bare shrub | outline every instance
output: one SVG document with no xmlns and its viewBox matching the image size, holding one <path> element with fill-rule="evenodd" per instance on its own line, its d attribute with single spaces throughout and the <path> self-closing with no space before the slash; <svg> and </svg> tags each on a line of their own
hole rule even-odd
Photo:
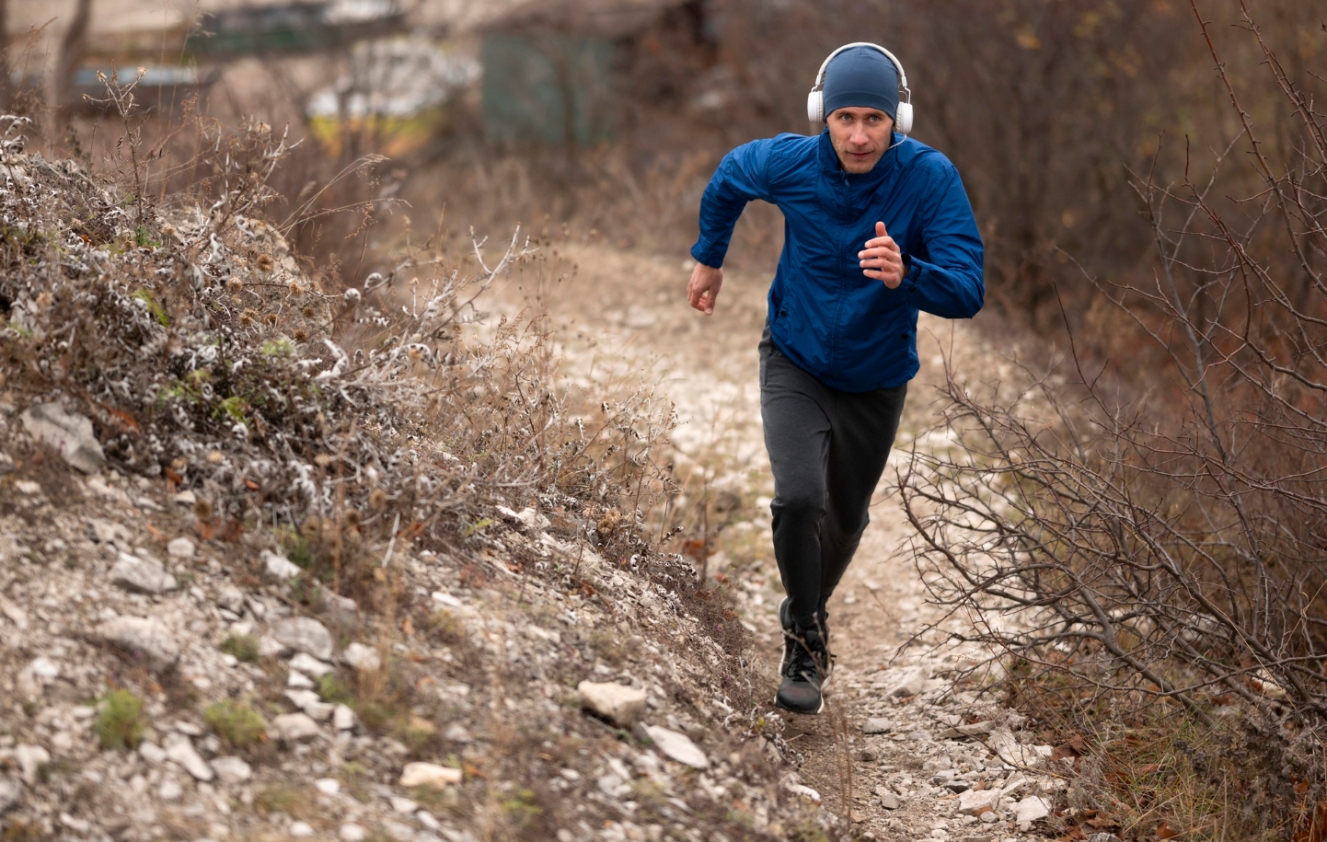
<svg viewBox="0 0 1327 842">
<path fill-rule="evenodd" d="M 902 482 L 907 515 L 918 530 L 919 555 L 936 599 L 978 618 L 979 638 L 1015 652 L 1023 665 L 1017 677 L 1058 698 L 1073 727 L 1093 727 L 1146 709 L 1179 711 L 1211 734 L 1225 717 L 1236 716 L 1232 739 L 1264 759 L 1264 777 L 1242 792 L 1242 811 L 1269 832 L 1296 800 L 1319 800 L 1324 768 L 1320 741 L 1327 724 L 1326 554 L 1327 388 L 1324 196 L 1327 144 L 1311 92 L 1316 81 L 1292 79 L 1246 7 L 1240 22 L 1281 96 L 1281 108 L 1296 117 L 1292 137 L 1265 144 L 1262 124 L 1241 103 L 1245 85 L 1225 63 L 1207 21 L 1197 18 L 1237 124 L 1227 151 L 1217 151 L 1209 175 L 1199 179 L 1197 163 L 1173 186 L 1142 175 L 1135 184 L 1152 226 L 1159 257 L 1150 284 L 1098 282 L 1098 289 L 1151 340 L 1155 352 L 1136 355 L 1155 368 L 1117 371 L 1089 363 L 1072 348 L 1063 370 L 1031 373 L 984 396 L 948 378 L 943 429 L 929 439 L 943 446 L 916 449 Z M 1240 198 L 1223 198 L 1224 189 L 1246 177 L 1223 178 L 1241 160 L 1259 177 L 1257 191 Z"/>
</svg>

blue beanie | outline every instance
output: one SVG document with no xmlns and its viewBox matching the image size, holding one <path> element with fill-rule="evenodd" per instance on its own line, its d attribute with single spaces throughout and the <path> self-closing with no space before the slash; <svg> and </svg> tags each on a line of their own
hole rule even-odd
<svg viewBox="0 0 1327 842">
<path fill-rule="evenodd" d="M 827 118 L 834 110 L 845 107 L 865 107 L 879 109 L 895 119 L 899 102 L 899 81 L 896 67 L 888 57 L 875 48 L 858 46 L 844 51 L 833 58 L 826 69 L 823 80 L 823 114 Z"/>
</svg>

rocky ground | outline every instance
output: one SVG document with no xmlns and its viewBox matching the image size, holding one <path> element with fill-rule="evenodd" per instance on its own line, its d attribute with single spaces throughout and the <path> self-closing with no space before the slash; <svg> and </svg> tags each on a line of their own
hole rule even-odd
<svg viewBox="0 0 1327 842">
<path fill-rule="evenodd" d="M 881 484 L 859 555 L 829 607 L 836 663 L 825 714 L 815 718 L 785 714 L 787 757 L 803 796 L 844 818 L 858 838 L 986 840 L 1005 842 L 1054 836 L 1067 778 L 1061 758 L 1076 756 L 1075 748 L 1038 745 L 1017 714 L 1002 707 L 988 689 L 1000 666 L 987 662 L 990 654 L 947 644 L 949 629 L 961 629 L 967 618 L 947 616 L 927 599 L 926 588 L 909 552 L 909 529 L 892 484 L 908 449 L 950 447 L 947 437 L 929 432 L 946 357 L 960 379 L 1011 375 L 1008 365 L 990 363 L 996 350 L 971 323 L 951 323 L 923 316 L 919 330 L 922 371 L 912 385 L 895 455 Z M 756 346 L 764 320 L 767 277 L 761 272 L 728 271 L 716 314 L 708 319 L 686 308 L 683 294 L 690 267 L 680 260 L 637 257 L 589 247 L 570 246 L 562 256 L 578 269 L 542 300 L 565 326 L 565 370 L 583 383 L 610 382 L 627 371 L 642 371 L 677 403 L 680 426 L 671 434 L 678 474 L 692 500 L 703 492 L 711 499 L 711 527 L 718 532 L 708 563 L 710 573 L 732 583 L 745 623 L 754 633 L 753 668 L 758 680 L 755 698 L 772 717 L 780 636 L 774 610 L 783 595 L 769 545 L 769 495 L 773 491 L 760 431 Z M 1109 842 L 1114 836 L 1101 832 L 1094 842 Z"/>
<path fill-rule="evenodd" d="M 830 607 L 838 663 L 826 716 L 794 718 L 773 709 L 780 587 L 768 547 L 768 473 L 761 441 L 755 371 L 765 283 L 757 274 L 731 273 L 716 318 L 705 320 L 684 307 L 685 266 L 596 246 L 551 243 L 494 289 L 489 307 L 506 315 L 543 309 L 551 315 L 561 381 L 589 396 L 655 395 L 678 408 L 664 460 L 682 489 L 638 529 L 623 512 L 552 493 L 498 500 L 480 465 L 491 431 L 461 460 L 413 420 L 409 394 L 365 421 L 377 438 L 328 421 L 400 385 L 433 349 L 405 337 L 383 365 L 310 336 L 330 305 L 356 316 L 362 293 L 335 300 L 293 273 L 268 234 L 240 217 L 229 229 L 200 215 L 87 234 L 83 207 L 59 202 L 75 171 L 14 158 L 14 191 L 0 194 L 23 233 L 23 276 L 6 288 L 0 379 L 0 813 L 4 840 L 294 839 L 393 840 L 887 839 L 1026 840 L 1053 830 L 1062 786 L 1056 765 L 1074 749 L 1036 745 L 1018 717 L 983 695 L 985 653 L 945 646 L 946 619 L 930 604 L 906 550 L 908 533 L 886 481 L 859 559 Z M 926 323 L 923 373 L 911 398 L 901 445 L 947 446 L 925 432 L 941 347 L 964 372 L 992 354 L 971 327 Z M 473 511 L 457 535 L 388 523 L 386 512 L 424 513 L 441 477 Z M 81 346 L 147 390 L 143 402 L 116 409 L 120 388 L 75 352 Z M 682 533 L 665 541 L 693 558 L 645 550 L 638 537 L 677 523 Z M 328 516 L 282 524 L 302 499 L 334 503 Z M 252 350 L 222 371 L 215 348 L 233 340 Z M 114 198 L 88 186 L 80 202 L 109 209 Z M 305 302 L 300 322 L 286 325 L 287 295 Z M 168 238 L 211 243 L 202 249 L 175 249 Z M 248 398 L 222 393 L 226 373 Z M 707 588 L 692 585 L 693 564 L 704 570 Z"/>
</svg>

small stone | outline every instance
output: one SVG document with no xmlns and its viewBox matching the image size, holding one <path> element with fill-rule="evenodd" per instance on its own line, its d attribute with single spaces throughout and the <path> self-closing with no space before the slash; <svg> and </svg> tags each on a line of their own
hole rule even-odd
<svg viewBox="0 0 1327 842">
<path fill-rule="evenodd" d="M 998 821 L 998 814 L 993 810 L 988 809 L 985 811 L 980 813 L 978 817 L 984 823 L 991 824 Z"/>
<path fill-rule="evenodd" d="M 14 778 L 0 778 L 0 817 L 17 805 L 23 791 L 23 784 Z"/>
<path fill-rule="evenodd" d="M 335 624 L 344 627 L 353 627 L 358 621 L 358 605 L 353 599 L 339 595 L 329 589 L 325 588 L 319 591 L 320 597 L 320 607 Z"/>
<path fill-rule="evenodd" d="M 297 742 L 310 739 L 319 735 L 321 731 L 318 725 L 311 717 L 304 713 L 294 713 L 275 716 L 273 722 L 273 729 L 278 738 L 287 742 Z"/>
<path fill-rule="evenodd" d="M 340 782 L 334 778 L 320 778 L 314 781 L 315 787 L 319 792 L 329 796 L 336 796 L 340 790 Z"/>
<path fill-rule="evenodd" d="M 197 780 L 206 782 L 212 780 L 215 776 L 214 770 L 196 751 L 188 737 L 181 734 L 173 734 L 166 737 L 164 746 L 168 758 L 181 766 L 193 777 Z"/>
<path fill-rule="evenodd" d="M 158 796 L 162 801 L 171 802 L 177 801 L 181 798 L 183 791 L 179 782 L 174 777 L 168 777 L 162 781 L 158 791 Z"/>
<path fill-rule="evenodd" d="M 1025 798 L 1014 805 L 1015 822 L 1021 831 L 1029 831 L 1033 823 L 1050 815 L 1049 803 L 1039 796 L 1032 795 Z"/>
<path fill-rule="evenodd" d="M 1119 837 L 1112 833 L 1106 832 L 1099 832 L 1093 834 L 1088 838 L 1087 842 L 1120 842 Z"/>
<path fill-rule="evenodd" d="M 347 823 L 340 826 L 338 837 L 344 842 L 361 842 L 367 837 L 367 833 L 363 827 L 357 824 L 351 823 Z"/>
<path fill-rule="evenodd" d="M 195 493 L 191 490 L 186 489 L 177 493 L 171 497 L 171 501 L 177 505 L 187 507 L 193 507 L 197 500 Z"/>
<path fill-rule="evenodd" d="M 862 727 L 862 732 L 866 735 L 882 734 L 889 733 L 892 729 L 891 723 L 883 717 L 867 718 Z"/>
<path fill-rule="evenodd" d="M 15 625 L 18 630 L 23 631 L 27 630 L 29 623 L 27 612 L 22 608 L 7 599 L 0 597 L 0 613 L 2 613 Z"/>
<path fill-rule="evenodd" d="M 451 742 L 462 744 L 467 744 L 473 742 L 473 738 L 469 731 L 461 723 L 451 723 L 444 732 L 444 738 Z"/>
<path fill-rule="evenodd" d="M 644 712 L 646 703 L 646 692 L 642 690 L 615 683 L 596 683 L 582 680 L 577 687 L 581 706 L 622 728 L 630 728 Z"/>
<path fill-rule="evenodd" d="M 288 834 L 293 837 L 311 837 L 315 835 L 315 831 L 313 827 L 307 823 L 302 821 L 297 821 L 292 823 L 288 829 Z"/>
<path fill-rule="evenodd" d="M 294 689 L 312 690 L 315 686 L 314 681 L 302 673 L 293 670 L 288 674 L 287 687 Z"/>
<path fill-rule="evenodd" d="M 709 767 L 709 762 L 704 752 L 692 742 L 690 738 L 683 734 L 663 727 L 646 725 L 645 730 L 649 737 L 666 756 L 676 761 L 697 769 L 705 769 Z"/>
<path fill-rule="evenodd" d="M 26 496 L 33 497 L 39 496 L 42 490 L 40 484 L 27 480 L 19 480 L 14 482 L 15 489 Z"/>
<path fill-rule="evenodd" d="M 275 625 L 272 634 L 276 640 L 299 652 L 303 652 L 322 660 L 327 660 L 332 657 L 334 645 L 331 634 L 323 624 L 313 619 L 305 617 L 295 617 L 282 620 Z"/>
<path fill-rule="evenodd" d="M 381 659 L 377 650 L 356 642 L 349 645 L 342 654 L 342 659 L 358 672 L 377 672 L 381 667 Z"/>
<path fill-rule="evenodd" d="M 131 542 L 131 536 L 128 529 L 120 524 L 100 519 L 92 518 L 87 523 L 88 537 L 98 543 L 105 543 L 114 544 L 121 547 L 128 547 Z"/>
<path fill-rule="evenodd" d="M 167 757 L 166 751 L 156 744 L 150 741 L 145 740 L 138 745 L 138 752 L 150 765 L 157 766 L 166 761 Z"/>
<path fill-rule="evenodd" d="M 400 786 L 408 788 L 421 787 L 436 790 L 443 790 L 462 781 L 462 773 L 460 769 L 421 762 L 413 762 L 405 766 L 399 782 Z"/>
<path fill-rule="evenodd" d="M 353 729 L 356 723 L 356 714 L 352 709 L 343 704 L 337 704 L 333 711 L 333 725 L 339 731 L 345 731 Z"/>
<path fill-rule="evenodd" d="M 417 802 L 411 799 L 398 796 L 390 796 L 389 801 L 394 811 L 401 814 L 409 815 L 415 813 L 419 806 Z"/>
<path fill-rule="evenodd" d="M 883 808 L 889 810 L 898 810 L 901 806 L 901 801 L 897 795 L 893 792 L 884 787 L 877 787 L 876 793 L 880 800 L 880 803 Z"/>
<path fill-rule="evenodd" d="M 416 842 L 416 833 L 413 828 L 400 822 L 387 819 L 382 822 L 381 827 L 394 842 Z"/>
<path fill-rule="evenodd" d="M 548 518 L 538 512 L 532 507 L 527 507 L 518 512 L 504 506 L 496 506 L 497 511 L 504 517 L 516 523 L 522 531 L 531 532 L 537 532 L 547 529 L 551 524 Z"/>
<path fill-rule="evenodd" d="M 95 630 L 96 637 L 125 651 L 132 656 L 143 658 L 152 669 L 163 671 L 173 667 L 179 659 L 180 651 L 176 637 L 163 623 L 153 618 L 119 617 L 101 624 Z"/>
<path fill-rule="evenodd" d="M 785 788 L 791 793 L 799 796 L 815 803 L 821 803 L 822 797 L 818 791 L 808 786 L 798 783 L 786 783 Z"/>
<path fill-rule="evenodd" d="M 963 814 L 977 815 L 987 810 L 998 810 L 1002 792 L 998 789 L 986 789 L 984 790 L 969 790 L 960 794 L 959 807 L 959 812 Z"/>
<path fill-rule="evenodd" d="M 923 665 L 906 670 L 903 675 L 888 693 L 887 696 L 903 698 L 919 695 L 925 690 L 926 682 L 929 677 L 929 669 Z"/>
<path fill-rule="evenodd" d="M 289 662 L 289 667 L 313 678 L 319 678 L 333 671 L 333 666 L 302 652 L 295 655 Z"/>
<path fill-rule="evenodd" d="M 282 580 L 289 580 L 299 575 L 303 572 L 301 568 L 291 562 L 283 556 L 265 549 L 260 556 L 264 564 L 265 570 L 270 576 Z"/>
<path fill-rule="evenodd" d="M 121 552 L 116 563 L 110 571 L 112 583 L 133 592 L 149 594 L 160 594 L 174 589 L 178 586 L 175 577 L 166 571 L 160 563 Z"/>
<path fill-rule="evenodd" d="M 324 721 L 332 716 L 334 705 L 322 702 L 318 694 L 310 690 L 287 690 L 284 694 L 296 707 L 315 720 Z"/>
<path fill-rule="evenodd" d="M 216 601 L 218 606 L 232 612 L 237 615 L 243 615 L 245 607 L 245 599 L 243 591 L 232 585 L 225 585 L 218 593 Z"/>
<path fill-rule="evenodd" d="M 955 725 L 943 731 L 938 735 L 938 739 L 958 739 L 982 736 L 991 732 L 995 725 L 993 721 L 984 721 L 975 723 Z"/>
<path fill-rule="evenodd" d="M 192 558 L 195 553 L 195 545 L 189 538 L 181 536 L 171 540 L 167 545 L 167 551 L 170 556 L 185 559 Z"/>
<path fill-rule="evenodd" d="M 42 695 L 45 686 L 59 676 L 60 671 L 58 665 L 47 657 L 39 656 L 27 664 L 19 673 L 17 680 L 18 688 L 21 695 L 30 700 L 34 700 Z"/>
<path fill-rule="evenodd" d="M 269 635 L 262 635 L 258 641 L 258 653 L 261 658 L 267 658 L 280 657 L 289 654 L 291 650 L 290 647 Z"/>
<path fill-rule="evenodd" d="M 33 405 L 21 415 L 20 419 L 28 433 L 35 439 L 56 449 L 67 463 L 86 474 L 94 474 L 100 472 L 105 462 L 103 451 L 93 432 L 92 424 L 89 419 L 76 413 L 70 413 L 59 403 Z"/>
<path fill-rule="evenodd" d="M 23 782 L 30 786 L 36 784 L 38 773 L 41 767 L 51 761 L 51 756 L 45 748 L 36 745 L 20 744 L 14 750 L 14 758 L 18 762 Z"/>
<path fill-rule="evenodd" d="M 250 765 L 241 758 L 233 756 L 218 757 L 211 761 L 211 765 L 221 783 L 232 785 L 243 783 L 252 777 L 252 770 Z"/>
</svg>

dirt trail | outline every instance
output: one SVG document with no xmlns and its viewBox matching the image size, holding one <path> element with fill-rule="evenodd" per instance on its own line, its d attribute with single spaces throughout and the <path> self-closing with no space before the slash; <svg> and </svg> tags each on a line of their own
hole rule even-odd
<svg viewBox="0 0 1327 842">
<path fill-rule="evenodd" d="M 954 688 L 946 676 L 976 654 L 944 646 L 938 633 L 921 634 L 940 612 L 926 603 L 924 587 L 907 549 L 910 530 L 900 506 L 892 466 L 933 421 L 944 356 L 975 380 L 992 351 L 969 323 L 952 323 L 924 316 L 919 330 L 922 370 L 911 386 L 897 448 L 873 504 L 872 520 L 853 565 L 830 604 L 836 665 L 825 716 L 784 716 L 787 740 L 805 758 L 798 772 L 801 783 L 819 792 L 825 806 L 840 816 L 849 811 L 858 838 L 987 840 L 993 842 L 1025 838 L 1004 808 L 996 821 L 959 814 L 957 788 L 936 785 L 947 774 L 967 780 L 977 789 L 1001 785 L 1013 771 L 981 743 L 943 740 L 943 729 L 992 712 L 967 689 Z M 768 537 L 768 495 L 773 492 L 760 426 L 757 344 L 764 320 L 767 275 L 729 270 L 714 317 L 706 318 L 687 308 L 683 294 L 690 270 L 682 260 L 628 254 L 597 246 L 556 245 L 559 259 L 577 267 L 573 274 L 545 285 L 547 306 L 561 332 L 564 371 L 584 383 L 602 383 L 639 373 L 675 401 L 680 424 L 671 437 L 677 451 L 711 471 L 711 487 L 756 500 L 746 507 L 750 523 L 732 523 L 722 546 L 749 549 L 752 557 L 740 570 L 745 619 L 757 637 L 758 699 L 774 698 L 780 639 L 774 611 L 782 592 Z M 884 733 L 865 735 L 862 724 L 870 717 Z M 720 552 L 711 569 L 733 560 Z M 532 288 L 504 290 L 506 295 L 536 292 Z"/>
</svg>

